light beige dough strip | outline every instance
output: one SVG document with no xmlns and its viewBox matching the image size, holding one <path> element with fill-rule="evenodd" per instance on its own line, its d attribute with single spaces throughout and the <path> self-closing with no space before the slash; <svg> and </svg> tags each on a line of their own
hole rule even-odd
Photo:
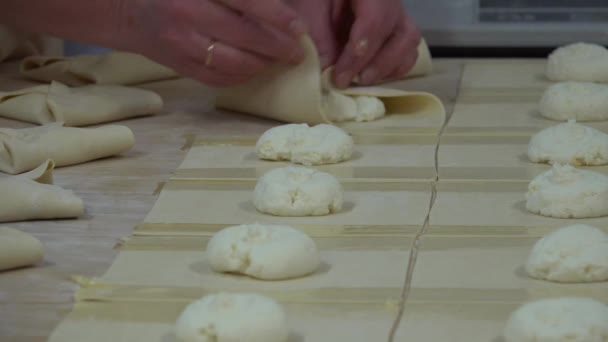
<svg viewBox="0 0 608 342">
<path fill-rule="evenodd" d="M 42 85 L 10 92 L 0 92 L 0 116 L 12 119 L 38 124 L 45 124 L 55 122 L 64 122 L 66 126 L 84 126 L 120 120 L 134 117 L 157 114 L 162 110 L 163 104 L 162 98 L 154 92 L 140 89 L 120 86 L 102 85 L 94 85 L 75 88 L 71 88 L 59 82 L 53 82 L 49 85 Z"/>
<path fill-rule="evenodd" d="M 46 82 L 57 81 L 70 86 L 78 86 L 90 84 L 121 85 L 133 85 L 179 77 L 176 72 L 168 68 L 137 54 L 121 52 L 112 52 L 107 54 L 95 55 L 83 55 L 68 57 L 32 56 L 23 60 L 20 67 L 22 75 L 33 80 Z"/>
<path fill-rule="evenodd" d="M 12 174 L 22 173 L 33 169 L 48 159 L 52 159 L 57 167 L 73 165 L 126 152 L 135 144 L 134 136 L 131 130 L 125 126 L 108 126 L 96 128 L 83 128 L 63 127 L 63 123 L 53 123 L 44 126 L 20 129 L 0 128 L 0 171 Z"/>
<path fill-rule="evenodd" d="M 0 227 L 0 271 L 10 270 L 35 264 L 40 261 L 43 257 L 44 252 L 42 243 L 37 239 L 31 235 L 24 232 L 7 227 Z"/>
<path fill-rule="evenodd" d="M 217 98 L 216 107 L 241 112 L 286 122 L 315 124 L 330 123 L 325 108 L 325 98 L 329 91 L 338 91 L 346 95 L 367 96 L 377 96 L 385 103 L 387 114 L 432 113 L 446 113 L 440 100 L 432 94 L 419 92 L 410 92 L 379 87 L 356 87 L 344 90 L 338 90 L 332 89 L 328 81 L 329 71 L 322 75 L 320 62 L 316 48 L 313 42 L 309 37 L 304 37 L 303 43 L 306 53 L 304 62 L 294 67 L 276 66 L 244 85 L 223 90 Z M 416 75 L 422 75 L 430 72 L 431 66 L 430 55 L 425 44 L 423 43 L 418 64 L 413 70 Z"/>
<path fill-rule="evenodd" d="M 71 191 L 65 190 L 58 186 L 52 185 L 52 170 L 54 167 L 54 162 L 48 160 L 39 167 L 27 173 L 18 176 L 4 177 L 0 178 L 0 222 L 11 222 L 41 219 L 72 218 L 78 217 L 84 213 L 84 202 Z"/>
</svg>

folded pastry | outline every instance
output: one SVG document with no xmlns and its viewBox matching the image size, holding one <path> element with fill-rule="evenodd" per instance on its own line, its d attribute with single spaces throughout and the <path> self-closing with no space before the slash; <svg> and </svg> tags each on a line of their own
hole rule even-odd
<svg viewBox="0 0 608 342">
<path fill-rule="evenodd" d="M 57 81 L 70 86 L 77 86 L 90 84 L 125 85 L 133 85 L 179 77 L 176 72 L 168 68 L 137 54 L 121 52 L 111 52 L 106 54 L 86 55 L 81 55 L 70 57 L 64 57 L 32 56 L 24 59 L 21 64 L 21 74 L 30 79 L 44 82 Z"/>
<path fill-rule="evenodd" d="M 43 126 L 21 129 L 0 128 L 0 171 L 11 174 L 17 174 L 31 170 L 35 168 L 47 159 L 52 159 L 57 167 L 79 164 L 93 160 L 116 155 L 128 151 L 134 144 L 134 135 L 128 127 L 113 125 L 96 128 L 85 128 L 63 127 L 63 123 L 54 123 Z"/>
<path fill-rule="evenodd" d="M 63 42 L 59 39 L 43 36 L 31 34 L 26 34 L 0 25 L 0 62 L 10 59 L 42 54 L 61 55 L 63 54 Z"/>
<path fill-rule="evenodd" d="M 41 166 L 26 174 L 17 176 L 5 177 L 0 178 L 0 222 L 10 222 L 45 219 L 73 218 L 78 217 L 84 213 L 84 202 L 70 191 L 66 190 L 54 185 L 44 183 L 52 181 L 52 170 L 54 166 L 52 161 L 45 161 Z"/>
<path fill-rule="evenodd" d="M 315 45 L 309 37 L 305 37 L 302 42 L 306 52 L 305 60 L 296 67 L 277 65 L 244 85 L 221 90 L 215 103 L 217 107 L 292 123 L 307 123 L 312 125 L 343 121 L 370 121 L 386 115 L 428 112 L 445 112 L 441 101 L 432 94 L 420 92 L 411 92 L 381 87 L 355 87 L 347 89 L 335 89 L 331 83 L 331 68 L 321 73 L 321 66 Z M 429 73 L 433 67 L 428 49 L 424 40 L 419 47 L 419 59 L 409 76 L 419 76 Z"/>
<path fill-rule="evenodd" d="M 157 114 L 162 110 L 163 104 L 162 98 L 154 92 L 140 89 L 120 86 L 102 85 L 94 85 L 75 88 L 71 88 L 58 82 L 53 82 L 49 85 L 42 85 L 11 92 L 0 92 L 0 116 L 37 124 L 45 124 L 53 122 L 64 122 L 65 126 L 83 126 L 103 123 L 141 116 Z"/>
<path fill-rule="evenodd" d="M 32 265 L 40 261 L 43 257 L 44 252 L 42 243 L 37 239 L 31 235 L 21 231 L 6 227 L 0 227 L 0 271 L 8 270 Z"/>
</svg>

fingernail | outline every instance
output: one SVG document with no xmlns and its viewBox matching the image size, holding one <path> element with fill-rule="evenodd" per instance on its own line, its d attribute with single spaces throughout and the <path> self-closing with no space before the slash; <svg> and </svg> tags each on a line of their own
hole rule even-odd
<svg viewBox="0 0 608 342">
<path fill-rule="evenodd" d="M 330 65 L 331 61 L 329 57 L 325 55 L 321 55 L 320 57 L 320 61 L 322 68 L 326 68 Z"/>
<path fill-rule="evenodd" d="M 307 28 L 305 24 L 305 23 L 300 20 L 295 20 L 291 22 L 290 27 L 291 31 L 297 35 L 299 35 L 307 33 Z"/>
<path fill-rule="evenodd" d="M 346 72 L 339 74 L 336 78 L 336 86 L 339 88 L 344 88 L 349 86 L 352 80 L 352 76 L 347 72 Z"/>
<path fill-rule="evenodd" d="M 373 83 L 376 79 L 378 75 L 378 71 L 373 67 L 370 67 L 363 71 L 361 75 L 361 82 L 364 84 L 369 84 Z"/>
<path fill-rule="evenodd" d="M 358 56 L 364 56 L 366 53 L 368 49 L 369 44 L 367 39 L 361 39 L 357 44 L 355 48 L 355 54 Z"/>
</svg>

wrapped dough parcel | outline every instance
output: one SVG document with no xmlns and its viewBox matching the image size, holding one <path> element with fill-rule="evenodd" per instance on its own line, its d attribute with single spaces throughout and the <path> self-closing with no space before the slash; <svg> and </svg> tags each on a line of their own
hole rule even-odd
<svg viewBox="0 0 608 342">
<path fill-rule="evenodd" d="M 37 168 L 27 173 L 18 176 L 6 177 L 0 178 L 0 222 L 10 222 L 45 219 L 74 218 L 78 217 L 84 213 L 84 204 L 82 200 L 75 195 L 72 191 L 66 190 L 58 186 L 52 185 L 52 171 L 54 167 L 54 163 L 49 159 Z"/>
<path fill-rule="evenodd" d="M 24 59 L 21 64 L 20 69 L 22 75 L 29 79 L 44 82 L 58 81 L 70 86 L 77 86 L 93 84 L 104 85 L 135 85 L 179 77 L 176 72 L 141 55 L 122 52 L 112 52 L 106 54 L 84 55 L 62 58 L 64 57 L 32 56 Z"/>
<path fill-rule="evenodd" d="M 13 269 L 32 265 L 40 261 L 43 257 L 44 252 L 42 243 L 37 239 L 29 234 L 7 227 L 0 227 L 0 272 Z"/>
<path fill-rule="evenodd" d="M 2 26 L 0 26 L 0 62 L 10 59 L 42 54 L 62 55 L 63 51 L 63 42 L 58 39 L 50 37 L 32 34 L 28 34 L 21 32 Z"/>
<path fill-rule="evenodd" d="M 0 116 L 36 124 L 45 124 L 53 122 L 64 122 L 65 126 L 84 126 L 103 123 L 141 116 L 158 114 L 162 110 L 163 104 L 162 98 L 154 92 L 140 89 L 118 86 L 94 85 L 77 88 L 70 88 L 58 82 L 53 82 L 49 85 L 42 85 L 11 92 L 0 92 Z"/>
<path fill-rule="evenodd" d="M 57 167 L 79 164 L 93 160 L 116 155 L 128 151 L 134 144 L 134 136 L 129 127 L 112 125 L 96 128 L 83 128 L 63 127 L 63 123 L 52 123 L 45 126 L 21 129 L 0 128 L 0 171 L 11 174 L 17 174 L 31 170 L 35 168 L 47 159 L 52 159 Z"/>
<path fill-rule="evenodd" d="M 315 45 L 310 38 L 306 37 L 302 40 L 306 53 L 305 61 L 295 67 L 287 66 L 276 66 L 244 85 L 223 90 L 219 94 L 216 103 L 218 108 L 242 112 L 290 123 L 306 123 L 312 125 L 332 122 L 331 116 L 336 117 L 329 111 L 342 110 L 332 105 L 331 95 L 336 94 L 352 97 L 377 97 L 382 101 L 386 110 L 386 114 L 435 113 L 439 112 L 445 115 L 445 110 L 440 100 L 432 94 L 421 92 L 411 92 L 380 87 L 355 87 L 343 90 L 333 88 L 329 81 L 330 69 L 326 70 L 323 74 Z M 430 72 L 432 65 L 428 49 L 423 41 L 420 47 L 419 60 L 410 75 L 420 76 Z"/>
</svg>

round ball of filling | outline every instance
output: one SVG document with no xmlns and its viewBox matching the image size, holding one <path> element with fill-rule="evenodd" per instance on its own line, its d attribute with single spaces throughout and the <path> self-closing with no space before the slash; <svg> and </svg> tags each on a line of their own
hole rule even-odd
<svg viewBox="0 0 608 342">
<path fill-rule="evenodd" d="M 563 121 L 569 120 L 586 121 L 597 121 L 608 120 L 608 85 L 591 83 L 575 82 L 566 82 L 552 85 L 547 89 L 542 98 L 540 104 L 540 112 L 542 116 L 552 120 Z"/>
<path fill-rule="evenodd" d="M 288 340 L 289 330 L 286 315 L 280 305 L 271 299 L 257 294 L 219 293 L 221 294 L 210 295 L 188 305 L 178 318 L 175 329 L 178 339 L 183 342 L 234 342 L 238 341 L 259 342 L 284 342 Z"/>
<path fill-rule="evenodd" d="M 343 189 L 337 178 L 330 174 L 313 169 L 297 166 L 290 166 L 271 170 L 259 179 L 254 191 L 254 204 L 258 211 L 275 216 L 321 216 L 338 212 L 342 209 L 343 201 Z"/>
<path fill-rule="evenodd" d="M 608 306 L 592 299 L 571 297 L 563 297 L 565 298 L 545 299 L 525 304 L 512 313 L 504 329 L 504 337 L 507 342 L 570 342 L 574 341 L 587 342 L 602 342 L 608 340 Z"/>
<path fill-rule="evenodd" d="M 578 124 L 574 121 L 568 121 L 570 122 L 547 128 L 534 135 L 530 141 L 528 151 L 528 157 L 532 162 L 541 163 L 557 163 L 574 165 L 579 166 L 591 166 L 604 165 L 608 164 L 608 135 L 596 129 Z"/>
<path fill-rule="evenodd" d="M 580 42 L 561 47 L 552 52 L 548 58 L 546 73 L 548 78 L 553 81 L 577 81 L 600 82 L 608 82 L 608 50 L 604 47 L 600 45 Z"/>
<path fill-rule="evenodd" d="M 552 169 L 534 178 L 528 187 L 528 191 L 526 195 L 526 209 L 530 212 L 544 216 L 558 218 L 590 218 L 608 216 L 608 176 L 603 174 L 590 171 L 577 169 L 570 165 L 555 164 Z"/>
<path fill-rule="evenodd" d="M 556 282 L 573 283 L 580 283 L 604 281 L 608 280 L 608 235 L 599 229 L 586 225 L 574 225 L 559 229 L 545 236 L 536 243 L 530 254 L 525 268 L 528 275 L 534 278 Z"/>
<path fill-rule="evenodd" d="M 345 161 L 351 158 L 354 146 L 353 138 L 343 130 L 333 125 L 323 124 L 311 127 L 306 124 L 290 124 L 276 127 L 267 131 L 261 136 L 256 145 L 256 152 L 260 159 L 278 161 L 287 161 L 308 166 L 317 165 L 333 164 Z"/>
<path fill-rule="evenodd" d="M 242 274 L 264 280 L 280 280 L 301 277 L 313 273 L 318 267 L 320 262 L 319 253 L 315 243 L 307 234 L 288 226 L 252 224 L 229 227 L 217 232 L 209 242 L 206 251 L 208 261 L 212 269 L 217 272 L 228 272 Z"/>
</svg>

